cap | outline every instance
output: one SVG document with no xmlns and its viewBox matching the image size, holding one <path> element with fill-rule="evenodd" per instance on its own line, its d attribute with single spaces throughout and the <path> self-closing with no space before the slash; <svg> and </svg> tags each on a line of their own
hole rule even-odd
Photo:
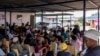
<svg viewBox="0 0 100 56">
<path fill-rule="evenodd" d="M 66 50 L 68 46 L 67 45 L 66 43 L 61 43 L 59 46 L 59 48 L 61 51 Z"/>
<path fill-rule="evenodd" d="M 13 40 L 13 42 L 17 42 L 18 41 L 18 37 L 14 37 Z"/>
<path fill-rule="evenodd" d="M 84 32 L 84 36 L 87 38 L 97 41 L 98 41 L 99 37 L 100 37 L 100 33 L 97 31 L 93 29 L 91 29 L 89 30 Z"/>
</svg>

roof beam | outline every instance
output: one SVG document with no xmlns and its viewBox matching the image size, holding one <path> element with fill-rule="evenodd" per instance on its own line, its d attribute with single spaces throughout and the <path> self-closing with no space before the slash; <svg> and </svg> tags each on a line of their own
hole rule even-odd
<svg viewBox="0 0 100 56">
<path fill-rule="evenodd" d="M 37 11 L 39 8 L 39 11 L 48 10 L 54 10 L 54 9 L 42 7 L 38 7 Z M 29 8 L 34 10 L 35 7 L 31 7 Z M 59 10 L 59 9 L 58 8 L 58 10 Z"/>
<path fill-rule="evenodd" d="M 61 4 L 57 4 L 57 5 L 65 7 L 74 9 L 75 11 L 76 9 L 76 8 L 69 6 Z M 48 4 L 52 2 L 50 2 L 41 0 L 36 0 L 38 1 L 48 3 Z"/>
<path fill-rule="evenodd" d="M 34 5 L 24 6 L 26 8 L 31 7 L 35 7 L 46 6 L 53 5 L 62 4 L 75 2 L 82 1 L 84 0 L 75 0 L 73 1 L 68 1 L 60 2 L 50 3 L 38 5 Z M 18 8 L 23 8 L 21 7 L 15 7 Z"/>
<path fill-rule="evenodd" d="M 76 9 L 76 8 L 66 5 L 60 4 L 60 6 L 62 6 L 74 9 L 75 11 Z"/>
<path fill-rule="evenodd" d="M 55 5 L 62 4 L 75 2 L 82 1 L 84 0 L 74 0 L 72 1 L 67 1 L 61 2 L 49 3 L 38 5 L 33 5 L 23 6 L 13 7 L 9 7 L 9 9 L 12 8 L 24 8 L 37 7 L 44 6 Z"/>
<path fill-rule="evenodd" d="M 99 7 L 96 3 L 90 0 L 87 1 L 96 7 Z"/>
<path fill-rule="evenodd" d="M 0 3 L 0 6 L 4 8 L 5 7 L 15 7 L 13 6 L 17 7 L 21 7 L 22 5 L 15 4 L 9 3 Z"/>
</svg>

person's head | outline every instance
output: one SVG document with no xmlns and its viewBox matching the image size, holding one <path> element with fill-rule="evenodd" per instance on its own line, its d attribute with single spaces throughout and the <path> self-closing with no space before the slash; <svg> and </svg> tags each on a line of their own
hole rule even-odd
<svg viewBox="0 0 100 56">
<path fill-rule="evenodd" d="M 23 26 L 24 26 L 24 23 L 20 24 Z"/>
<path fill-rule="evenodd" d="M 98 45 L 98 41 L 100 34 L 98 31 L 91 29 L 92 30 L 85 31 L 84 34 L 84 42 L 85 42 L 87 47 L 89 48 L 93 48 L 97 46 Z"/>
<path fill-rule="evenodd" d="M 16 25 L 16 23 L 13 23 L 13 25 Z"/>
<path fill-rule="evenodd" d="M 3 27 L 4 27 L 4 24 L 0 25 Z"/>
<path fill-rule="evenodd" d="M 72 40 L 76 41 L 77 39 L 78 38 L 74 35 L 71 35 Z"/>
<path fill-rule="evenodd" d="M 18 44 L 18 39 L 19 41 L 18 37 L 14 37 L 12 40 L 12 42 L 16 44 L 17 42 Z"/>
<path fill-rule="evenodd" d="M 52 42 L 55 42 L 56 41 L 56 37 L 52 37 Z"/>
<path fill-rule="evenodd" d="M 74 28 L 78 28 L 79 30 L 79 25 L 74 25 Z"/>
<path fill-rule="evenodd" d="M 41 44 L 43 43 L 39 40 L 36 40 L 36 44 Z"/>
<path fill-rule="evenodd" d="M 70 31 L 72 31 L 72 28 L 70 28 Z"/>
<path fill-rule="evenodd" d="M 62 28 L 62 32 L 66 31 L 64 30 L 66 29 Z"/>
<path fill-rule="evenodd" d="M 10 41 L 8 37 L 6 36 L 7 37 L 3 37 L 2 42 L 2 47 L 4 48 L 8 48 L 10 44 Z"/>
<path fill-rule="evenodd" d="M 59 46 L 60 51 L 66 51 L 68 47 L 66 43 L 61 43 Z"/>
</svg>

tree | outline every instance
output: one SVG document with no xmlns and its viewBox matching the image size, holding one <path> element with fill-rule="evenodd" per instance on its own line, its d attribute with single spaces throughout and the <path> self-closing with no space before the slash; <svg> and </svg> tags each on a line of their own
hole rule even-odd
<svg viewBox="0 0 100 56">
<path fill-rule="evenodd" d="M 80 23 L 83 23 L 83 18 L 81 17 L 79 17 L 78 20 Z"/>
</svg>

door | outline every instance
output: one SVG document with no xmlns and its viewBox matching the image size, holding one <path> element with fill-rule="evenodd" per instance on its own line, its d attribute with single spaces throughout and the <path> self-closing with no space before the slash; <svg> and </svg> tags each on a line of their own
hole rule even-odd
<svg viewBox="0 0 100 56">
<path fill-rule="evenodd" d="M 31 15 L 30 18 L 30 25 L 35 28 L 35 26 L 36 20 L 34 15 Z"/>
</svg>

